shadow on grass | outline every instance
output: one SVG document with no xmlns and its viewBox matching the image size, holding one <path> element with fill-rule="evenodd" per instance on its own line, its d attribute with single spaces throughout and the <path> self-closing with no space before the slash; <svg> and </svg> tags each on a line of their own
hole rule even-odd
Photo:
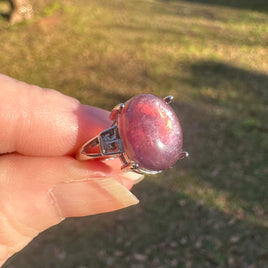
<svg viewBox="0 0 268 268">
<path fill-rule="evenodd" d="M 172 1 L 178 2 L 182 2 L 180 1 L 187 2 L 198 3 L 203 4 L 207 4 L 219 6 L 224 6 L 228 7 L 242 9 L 246 9 L 261 12 L 268 12 L 268 8 L 267 1 L 265 0 L 254 0 L 256 1 L 248 0 L 162 0 L 160 1 L 167 2 L 174 2 Z"/>
<path fill-rule="evenodd" d="M 202 187 L 202 182 L 208 183 L 220 191 L 227 193 L 231 203 L 238 204 L 248 213 L 252 213 L 257 207 L 267 210 L 266 191 L 264 186 L 267 175 L 266 163 L 268 159 L 266 153 L 268 149 L 266 117 L 268 79 L 266 75 L 245 70 L 219 62 L 202 61 L 189 66 L 189 77 L 185 81 L 195 89 L 194 95 L 195 103 L 178 104 L 175 108 L 181 116 L 182 125 L 184 130 L 184 148 L 190 152 L 190 161 L 184 162 L 189 172 L 200 178 L 199 187 Z"/>
<path fill-rule="evenodd" d="M 267 260 L 265 253 L 267 246 L 267 240 L 264 240 L 267 230 L 261 227 L 236 218 L 218 211 L 217 209 L 194 202 L 181 192 L 172 191 L 169 187 L 157 185 L 152 181 L 161 179 L 157 177 L 140 184 L 134 188 L 134 193 L 139 197 L 141 202 L 138 206 L 117 212 L 89 217 L 74 219 L 69 219 L 42 234 L 33 241 L 28 247 L 11 259 L 5 268 L 26 267 L 44 268 L 49 267 L 182 267 L 193 267 L 197 268 L 210 267 L 248 267 L 253 264 L 255 268 L 264 267 Z"/>
<path fill-rule="evenodd" d="M 268 104 L 268 90 L 267 92 L 268 84 L 268 76 L 262 73 L 259 73 L 243 69 L 226 63 L 213 61 L 200 61 L 189 66 L 190 78 L 185 80 L 196 90 L 196 94 L 206 102 L 220 102 L 217 104 L 230 104 L 234 106 L 234 108 L 240 104 L 248 105 L 249 102 L 255 105 L 259 103 L 262 104 Z M 248 106 L 244 107 L 248 110 Z"/>
</svg>

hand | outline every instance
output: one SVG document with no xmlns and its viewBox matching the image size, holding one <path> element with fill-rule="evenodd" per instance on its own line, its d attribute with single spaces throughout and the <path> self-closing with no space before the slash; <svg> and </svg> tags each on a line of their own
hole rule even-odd
<svg viewBox="0 0 268 268">
<path fill-rule="evenodd" d="M 119 160 L 109 160 L 104 163 L 96 160 L 78 161 L 72 157 L 80 146 L 103 130 L 112 125 L 107 112 L 101 109 L 80 104 L 77 100 L 50 89 L 44 89 L 21 82 L 0 74 L 0 211 L 0 266 L 13 254 L 23 248 L 40 232 L 60 222 L 67 217 L 83 216 L 116 210 L 139 203 L 136 197 L 128 191 L 132 185 L 143 178 L 135 173 L 121 173 Z"/>
</svg>

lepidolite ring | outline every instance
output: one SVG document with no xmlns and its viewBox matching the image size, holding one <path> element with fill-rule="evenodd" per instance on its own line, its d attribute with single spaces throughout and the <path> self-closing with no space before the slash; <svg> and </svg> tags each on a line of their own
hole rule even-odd
<svg viewBox="0 0 268 268">
<path fill-rule="evenodd" d="M 134 97 L 127 101 L 116 106 L 110 114 L 110 118 L 113 122 L 110 128 L 103 131 L 98 135 L 84 144 L 78 152 L 76 158 L 80 160 L 85 160 L 98 158 L 103 159 L 109 159 L 119 157 L 122 162 L 122 170 L 131 170 L 140 173 L 156 174 L 174 165 L 177 160 L 187 157 L 188 153 L 182 151 L 183 138 L 180 123 L 174 111 L 169 104 L 173 101 L 173 96 L 168 96 L 163 99 L 150 94 L 142 94 Z"/>
</svg>

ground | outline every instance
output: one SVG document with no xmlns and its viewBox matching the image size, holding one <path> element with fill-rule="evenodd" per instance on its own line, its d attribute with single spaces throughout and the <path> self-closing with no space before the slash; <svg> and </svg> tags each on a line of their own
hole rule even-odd
<svg viewBox="0 0 268 268">
<path fill-rule="evenodd" d="M 171 169 L 155 176 L 149 176 L 132 190 L 140 200 L 140 204 L 135 207 L 112 213 L 77 219 L 69 219 L 41 234 L 27 247 L 9 261 L 5 267 L 134 267 L 187 267 L 200 268 L 207 267 L 262 268 L 268 266 L 267 167 L 268 135 L 267 115 L 268 69 L 268 9 L 266 1 L 215 0 L 185 1 L 144 0 L 122 1 L 97 0 L 63 1 L 41 0 L 34 3 L 35 18 L 31 21 L 9 26 L 6 18 L 7 6 L 0 1 L 0 72 L 28 82 L 55 89 L 77 98 L 82 102 L 108 109 L 136 94 L 148 92 L 160 96 L 172 95 L 176 98 L 173 107 L 179 116 L 184 134 L 184 149 L 190 153 L 189 159 L 182 160 Z"/>
</svg>

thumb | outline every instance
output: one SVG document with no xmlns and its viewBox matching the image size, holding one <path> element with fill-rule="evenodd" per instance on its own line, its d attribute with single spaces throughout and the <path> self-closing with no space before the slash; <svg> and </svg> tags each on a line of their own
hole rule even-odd
<svg viewBox="0 0 268 268">
<path fill-rule="evenodd" d="M 21 249 L 26 245 L 40 232 L 60 222 L 66 217 L 84 216 L 116 210 L 139 203 L 137 199 L 123 184 L 129 185 L 128 178 L 124 178 L 112 169 L 103 163 L 98 161 L 78 161 L 70 157 L 52 157 L 48 158 L 36 157 L 30 157 L 14 154 L 2 155 L 0 158 L 0 228 L 0 261 L 10 256 Z"/>
</svg>

